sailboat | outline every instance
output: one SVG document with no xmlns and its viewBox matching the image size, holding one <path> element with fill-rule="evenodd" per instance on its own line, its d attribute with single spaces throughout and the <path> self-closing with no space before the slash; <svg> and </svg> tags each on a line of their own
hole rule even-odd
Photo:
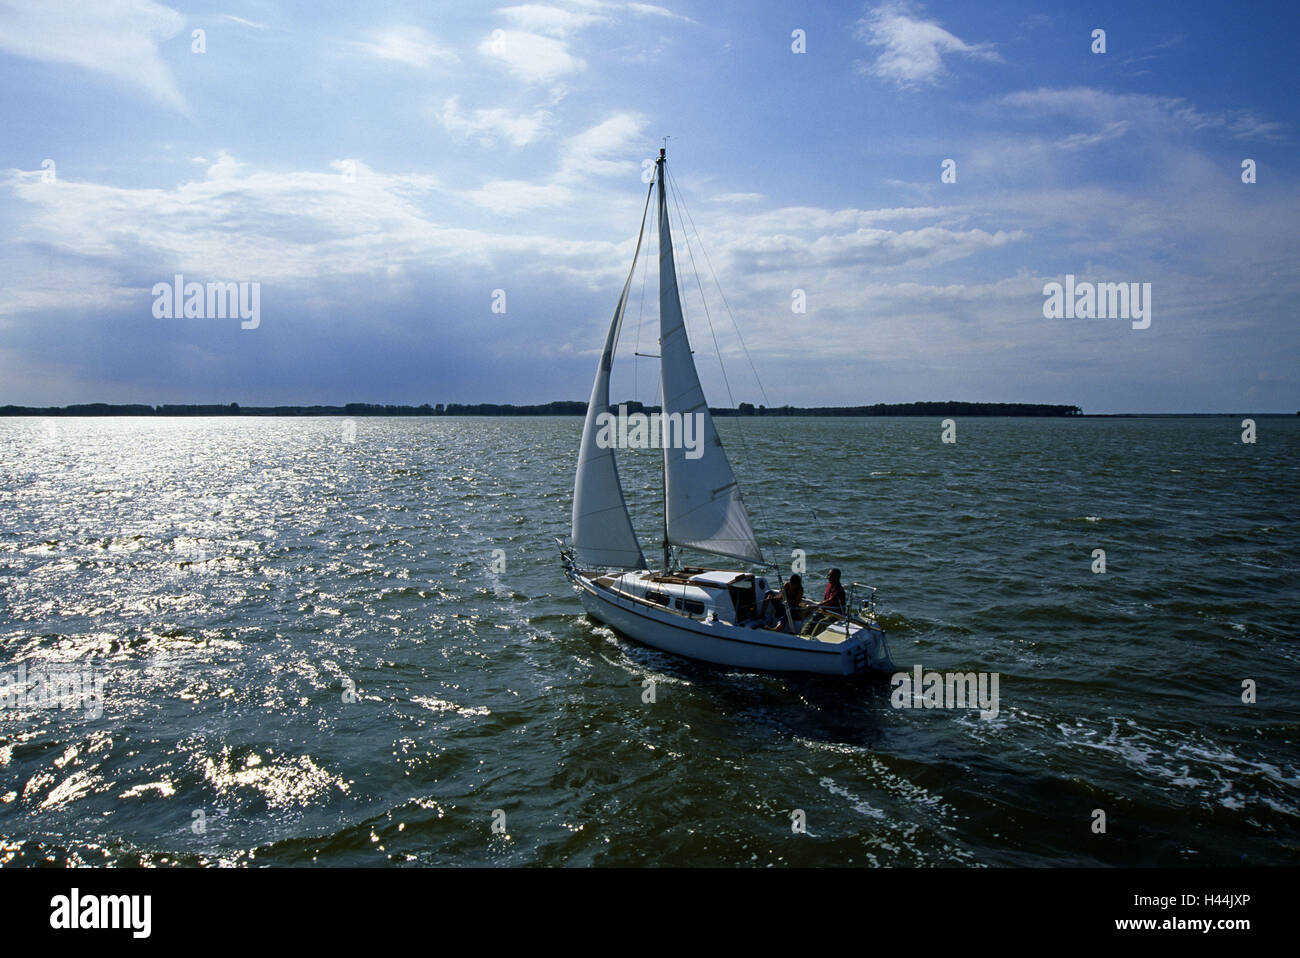
<svg viewBox="0 0 1300 958">
<path fill-rule="evenodd" d="M 874 588 L 854 611 L 857 583 L 838 606 L 799 604 L 772 600 L 786 595 L 780 567 L 765 561 L 729 460 L 717 435 L 695 366 L 679 296 L 666 197 L 666 151 L 661 148 L 647 196 L 631 268 L 604 341 L 586 413 L 576 471 L 570 538 L 558 541 L 564 571 L 589 615 L 634 640 L 669 653 L 736 669 L 852 675 L 868 671 L 894 672 L 885 635 L 874 614 Z M 633 526 L 619 476 L 610 426 L 609 384 L 613 360 L 642 244 L 651 197 L 656 193 L 659 243 L 660 368 L 664 514 L 662 567 L 650 569 Z M 672 546 L 744 563 L 743 569 L 675 565 Z M 689 417 L 695 428 L 694 444 L 671 440 L 675 422 L 679 441 Z M 781 592 L 768 586 L 780 580 Z"/>
</svg>

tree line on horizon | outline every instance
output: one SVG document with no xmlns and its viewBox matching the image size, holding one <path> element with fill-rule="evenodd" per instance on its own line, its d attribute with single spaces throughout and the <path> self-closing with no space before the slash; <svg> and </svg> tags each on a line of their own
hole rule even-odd
<svg viewBox="0 0 1300 958">
<path fill-rule="evenodd" d="M 0 416 L 412 416 L 585 416 L 586 401 L 556 401 L 543 404 L 520 405 L 488 403 L 468 404 L 459 403 L 408 405 L 353 403 L 342 405 L 241 406 L 237 404 L 165 404 L 161 405 L 90 403 L 56 407 L 0 406 Z M 881 403 L 860 406 L 770 407 L 743 402 L 737 407 L 709 407 L 715 417 L 750 416 L 795 417 L 874 416 L 969 416 L 1054 417 L 1083 415 L 1078 405 L 1017 403 L 945 402 Z M 660 407 L 632 401 L 611 405 L 611 412 L 624 405 L 629 413 L 658 414 Z"/>
</svg>

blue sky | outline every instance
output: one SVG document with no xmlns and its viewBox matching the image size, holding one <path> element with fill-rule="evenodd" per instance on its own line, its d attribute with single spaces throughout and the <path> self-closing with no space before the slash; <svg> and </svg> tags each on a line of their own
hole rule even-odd
<svg viewBox="0 0 1300 958">
<path fill-rule="evenodd" d="M 283 4 L 236 2 L 191 6 L 132 0 L 0 3 L 0 403 L 145 402 L 535 402 L 586 397 L 600 343 L 628 267 L 644 194 L 640 171 L 666 134 L 673 173 L 762 380 L 761 393 L 706 271 L 705 288 L 735 400 L 803 405 L 942 400 L 1079 403 L 1089 412 L 1300 410 L 1300 246 L 1294 46 L 1300 16 L 1290 4 L 771 3 L 639 2 Z M 1082 281 L 1152 283 L 1151 328 L 1118 319 L 1044 319 L 1043 286 L 1069 274 Z M 242 330 L 237 319 L 155 319 L 152 287 L 179 272 L 189 281 L 260 283 L 260 326 Z M 727 402 L 693 278 L 681 278 L 705 390 L 716 406 Z M 651 360 L 625 361 L 616 372 L 613 395 L 655 401 Z M 634 290 L 623 349 L 654 343 L 655 306 Z M 1255 160 L 1257 183 L 1241 182 L 1245 158 Z M 940 182 L 943 160 L 956 162 L 956 182 Z M 1094 29 L 1105 29 L 1106 53 L 1092 53 Z M 803 290 L 807 312 L 792 312 L 793 290 Z M 505 291 L 505 314 L 492 312 L 494 290 Z"/>
</svg>

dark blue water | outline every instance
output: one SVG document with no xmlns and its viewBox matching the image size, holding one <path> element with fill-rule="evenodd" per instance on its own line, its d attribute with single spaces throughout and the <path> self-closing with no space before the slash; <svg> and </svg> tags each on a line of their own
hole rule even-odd
<svg viewBox="0 0 1300 958">
<path fill-rule="evenodd" d="M 13 864 L 377 864 L 966 865 L 1295 863 L 1300 857 L 1300 647 L 1299 422 L 1260 418 L 1256 444 L 1242 444 L 1239 419 L 960 420 L 955 444 L 942 443 L 937 419 L 727 420 L 720 423 L 766 547 L 788 564 L 792 548 L 806 550 L 811 592 L 831 564 L 880 589 L 880 608 L 898 666 L 999 674 L 999 711 L 893 708 L 889 678 L 850 681 L 721 672 L 642 648 L 584 617 L 562 574 L 552 537 L 566 535 L 580 419 L 358 419 L 352 443 L 337 419 L 0 419 L 0 673 L 79 672 L 103 683 L 102 712 L 23 701 L 0 707 L 0 861 Z M 623 457 L 628 495 L 653 555 L 659 477 L 652 451 Z M 1094 573 L 1094 549 L 1105 550 L 1106 572 Z"/>
</svg>

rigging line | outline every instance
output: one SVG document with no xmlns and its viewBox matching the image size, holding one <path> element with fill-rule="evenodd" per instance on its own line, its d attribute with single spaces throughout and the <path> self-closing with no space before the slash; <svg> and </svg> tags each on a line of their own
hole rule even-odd
<svg viewBox="0 0 1300 958">
<path fill-rule="evenodd" d="M 620 298 L 621 315 L 619 317 L 619 329 L 620 335 L 626 318 L 627 295 L 635 276 L 635 269 L 642 244 L 647 234 L 647 219 L 650 200 L 653 194 L 653 183 L 648 188 L 634 254 L 634 261 Z M 638 348 L 634 353 L 634 397 L 636 390 L 636 369 Z M 620 478 L 620 492 L 624 499 L 624 505 L 627 509 L 627 491 L 622 488 Z M 637 332 L 637 342 L 639 347 L 640 329 L 643 318 L 639 317 Z M 611 368 L 608 374 L 612 380 L 613 355 L 610 356 Z M 642 262 L 643 270 L 650 257 L 648 253 Z M 632 533 L 636 535 L 635 525 Z M 644 291 L 642 297 L 642 307 L 644 298 Z M 607 379 L 607 394 L 609 381 Z M 631 517 L 629 512 L 629 522 L 631 522 Z"/>
<path fill-rule="evenodd" d="M 730 306 L 712 265 L 706 249 L 701 240 L 700 244 L 702 253 L 710 270 L 715 285 L 723 302 L 755 379 L 765 404 L 770 408 L 771 404 L 753 361 Z M 699 240 L 699 234 L 687 207 L 685 211 L 692 229 Z"/>
<path fill-rule="evenodd" d="M 689 234 L 686 228 L 686 221 L 690 222 L 692 228 L 695 232 L 697 241 L 707 261 L 707 253 L 704 248 L 702 239 L 694 225 L 692 218 L 685 218 L 681 215 L 684 203 L 674 175 L 668 172 L 665 164 L 664 169 L 673 187 L 673 199 L 679 213 L 679 221 L 682 226 L 682 234 L 692 265 L 692 269 L 696 276 L 697 284 L 701 294 L 702 303 L 711 335 L 730 402 L 733 409 L 739 410 L 733 396 L 722 358 L 720 349 L 707 305 L 707 299 L 704 294 L 693 254 L 693 248 L 690 243 Z M 744 436 L 746 430 L 743 423 L 738 423 L 736 435 L 739 440 L 742 455 L 747 462 L 752 461 L 748 451 Z M 756 498 L 753 503 L 754 510 L 763 528 L 771 528 L 768 522 L 760 500 Z M 733 326 L 739 337 L 739 330 L 735 323 L 733 314 L 732 319 Z M 742 502 L 746 502 L 745 498 L 742 493 L 740 497 Z M 714 275 L 715 284 L 717 284 L 716 273 Z M 756 381 L 757 375 L 756 370 L 754 370 Z M 737 419 L 745 418 L 737 415 Z M 760 545 L 760 555 L 763 553 Z M 762 391 L 761 381 L 759 390 Z M 766 396 L 764 392 L 765 405 L 766 403 Z M 719 283 L 719 293 L 721 288 Z M 723 299 L 725 304 L 725 295 Z"/>
<path fill-rule="evenodd" d="M 681 212 L 682 204 L 675 178 L 673 176 L 673 201 L 679 215 L 679 222 L 682 226 L 682 237 L 686 244 L 692 267 L 701 294 L 702 304 L 709 330 L 715 346 L 715 350 L 731 407 L 737 408 L 731 389 L 715 331 L 711 321 L 711 315 L 707 305 L 707 300 L 704 295 L 698 269 L 694 259 L 693 250 L 686 227 L 686 221 Z M 699 238 L 697 230 L 696 235 L 698 242 Z"/>
<path fill-rule="evenodd" d="M 699 236 L 698 230 L 688 209 L 683 200 L 683 207 L 691 228 L 695 233 L 715 285 L 726 309 L 762 396 L 765 406 L 772 408 L 771 402 L 767 395 L 763 385 L 728 301 L 708 255 L 707 250 Z M 814 510 L 813 515 L 823 542 L 830 540 L 815 511 Z"/>
<path fill-rule="evenodd" d="M 691 341 L 688 330 L 690 323 L 690 313 L 686 299 L 682 294 L 680 275 L 674 269 L 674 282 L 677 288 L 678 302 L 682 315 L 683 323 L 683 330 L 686 335 L 686 339 L 689 347 Z M 662 394 L 662 364 L 659 385 L 659 391 L 656 397 L 657 404 L 660 405 L 660 413 L 661 417 L 666 413 L 666 409 L 664 405 L 665 400 Z M 668 194 L 667 188 L 671 182 L 673 186 L 673 201 L 675 205 L 678 203 L 675 182 L 675 177 L 670 180 L 666 176 L 665 181 L 665 198 Z M 688 254 L 690 249 L 689 242 L 689 238 L 686 233 L 684 222 L 679 215 L 679 224 L 681 228 L 680 234 L 683 241 L 687 244 Z M 720 364 L 721 365 L 720 351 L 717 347 L 716 337 L 714 337 L 715 351 L 718 355 Z M 742 453 L 747 454 L 742 439 Z M 662 315 L 662 298 L 660 303 L 661 317 Z M 705 408 L 707 408 L 707 397 L 704 397 L 705 401 Z M 676 256 L 674 252 L 674 267 L 676 264 Z M 725 368 L 723 368 L 723 376 L 725 382 Z M 666 162 L 663 168 L 667 174 Z M 706 318 L 707 316 L 707 304 L 705 304 Z M 730 396 L 729 383 L 728 385 L 728 395 Z M 692 265 L 694 269 L 694 262 L 692 256 Z M 710 331 L 712 332 L 711 320 L 710 322 Z M 665 208 L 665 215 L 669 212 Z M 669 228 L 671 238 L 671 224 Z M 698 367 L 696 372 L 698 380 Z M 658 229 L 658 223 L 656 223 L 656 229 Z M 695 351 L 691 349 L 692 355 Z M 701 394 L 703 389 L 701 384 Z"/>
</svg>

